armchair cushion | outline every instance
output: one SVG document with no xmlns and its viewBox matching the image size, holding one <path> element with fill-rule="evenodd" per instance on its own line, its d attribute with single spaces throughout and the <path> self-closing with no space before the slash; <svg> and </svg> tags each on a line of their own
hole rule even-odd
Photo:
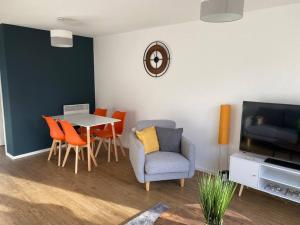
<svg viewBox="0 0 300 225">
<path fill-rule="evenodd" d="M 188 172 L 190 164 L 188 160 L 183 156 L 179 153 L 171 152 L 163 152 L 159 151 L 159 152 L 150 153 L 145 156 L 145 170 L 146 174 L 152 174 L 171 173 Z"/>
<path fill-rule="evenodd" d="M 183 130 L 183 128 L 178 128 L 176 129 L 172 128 L 156 127 L 156 129 L 159 145 L 159 149 L 160 151 L 171 152 L 175 152 L 180 153 L 181 151 L 181 141 Z"/>
<path fill-rule="evenodd" d="M 140 131 L 136 131 L 136 134 L 139 140 L 143 143 L 145 152 L 145 154 L 157 151 L 159 151 L 159 144 L 157 135 L 156 130 L 154 126 L 146 128 Z"/>
</svg>

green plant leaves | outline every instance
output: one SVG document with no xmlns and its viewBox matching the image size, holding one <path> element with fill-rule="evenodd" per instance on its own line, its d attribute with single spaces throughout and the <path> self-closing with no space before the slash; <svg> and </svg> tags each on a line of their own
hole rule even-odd
<svg viewBox="0 0 300 225">
<path fill-rule="evenodd" d="M 199 203 L 201 207 L 205 218 L 208 225 L 220 225 L 224 216 L 226 210 L 229 206 L 236 188 L 236 184 L 230 181 L 222 181 L 222 178 L 220 176 L 204 175 L 198 177 Z"/>
</svg>

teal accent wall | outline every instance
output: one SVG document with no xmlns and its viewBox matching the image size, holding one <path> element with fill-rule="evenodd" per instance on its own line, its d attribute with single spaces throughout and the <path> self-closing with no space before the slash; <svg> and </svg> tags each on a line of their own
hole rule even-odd
<svg viewBox="0 0 300 225">
<path fill-rule="evenodd" d="M 93 39 L 88 37 L 74 36 L 73 41 L 74 45 L 73 48 L 59 48 L 51 47 L 50 42 L 50 32 L 48 31 L 22 27 L 12 25 L 0 24 L 0 67 L 4 109 L 7 146 L 8 152 L 14 156 L 39 150 L 50 147 L 51 141 L 48 128 L 41 115 L 57 115 L 63 113 L 63 105 L 68 104 L 74 104 L 89 103 L 92 111 L 94 110 L 95 100 L 94 82 Z"/>
</svg>

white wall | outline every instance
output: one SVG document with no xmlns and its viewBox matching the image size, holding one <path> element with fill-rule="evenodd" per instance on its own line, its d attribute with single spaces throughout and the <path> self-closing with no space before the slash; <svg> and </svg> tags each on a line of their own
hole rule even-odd
<svg viewBox="0 0 300 225">
<path fill-rule="evenodd" d="M 184 135 L 190 138 L 195 144 L 197 148 L 197 167 L 206 170 L 212 170 L 217 168 L 218 145 L 217 144 L 219 113 L 219 104 L 228 103 L 233 105 L 231 137 L 231 152 L 238 151 L 242 100 L 246 100 L 300 104 L 300 4 L 262 10 L 246 13 L 244 19 L 238 22 L 219 24 L 204 23 L 199 21 L 96 38 L 94 43 L 95 65 L 96 106 L 124 110 L 129 113 L 126 127 L 133 127 L 137 120 L 146 119 L 166 118 L 175 120 L 179 127 L 184 127 Z M 151 41 L 162 40 L 168 45 L 171 53 L 171 64 L 167 73 L 162 78 L 152 78 L 145 72 L 142 61 L 145 48 Z"/>
</svg>

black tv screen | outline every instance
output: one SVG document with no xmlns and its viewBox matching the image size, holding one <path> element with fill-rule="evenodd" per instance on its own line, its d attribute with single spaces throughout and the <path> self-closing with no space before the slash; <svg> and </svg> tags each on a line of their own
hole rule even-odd
<svg viewBox="0 0 300 225">
<path fill-rule="evenodd" d="M 243 101 L 243 107 L 241 129 L 240 146 L 240 150 L 254 153 L 268 156 L 269 157 L 293 162 L 300 163 L 300 105 L 294 105 L 280 104 L 255 102 Z"/>
</svg>

